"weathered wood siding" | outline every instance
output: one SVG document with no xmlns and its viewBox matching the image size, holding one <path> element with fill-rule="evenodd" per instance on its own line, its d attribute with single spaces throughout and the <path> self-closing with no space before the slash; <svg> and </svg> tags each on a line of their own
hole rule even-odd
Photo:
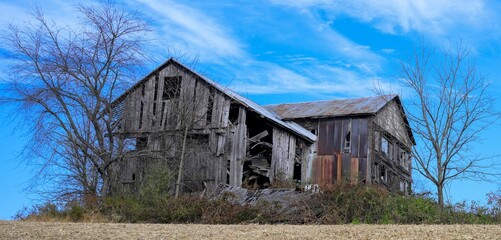
<svg viewBox="0 0 501 240">
<path fill-rule="evenodd" d="M 121 128 L 121 132 L 126 133 L 140 133 L 155 132 L 179 128 L 181 122 L 190 117 L 194 123 L 193 129 L 205 129 L 208 125 L 212 128 L 223 128 L 228 126 L 228 118 L 230 103 L 231 99 L 224 94 L 212 88 L 205 82 L 195 78 L 193 75 L 178 69 L 174 65 L 169 65 L 140 85 L 125 97 L 122 118 L 123 127 Z M 178 76 L 181 80 L 179 89 L 167 89 L 166 82 L 171 81 Z M 170 92 L 179 96 L 174 98 L 165 98 L 165 92 Z M 209 124 L 206 119 L 210 119 Z M 208 112 L 211 116 L 207 117 Z"/>
<path fill-rule="evenodd" d="M 176 65 L 169 65 L 134 88 L 124 99 L 121 122 L 122 126 L 119 130 L 123 138 L 141 138 L 148 139 L 148 148 L 141 151 L 159 151 L 164 146 L 169 146 L 173 152 L 180 152 L 181 148 L 171 143 L 180 140 L 178 135 L 173 134 L 182 130 L 187 122 L 189 122 L 189 141 L 183 172 L 183 179 L 186 190 L 199 190 L 203 184 L 212 187 L 220 183 L 229 183 L 235 186 L 240 186 L 242 179 L 242 163 L 246 153 L 245 145 L 247 130 L 245 123 L 247 108 L 239 106 L 238 120 L 231 125 L 229 118 L 231 100 L 227 95 L 211 86 L 203 80 L 198 78 L 189 72 L 181 70 Z M 127 160 L 117 165 L 115 173 L 121 175 L 115 180 L 124 183 L 123 177 L 144 171 L 144 159 L 131 157 Z M 175 82 L 179 78 L 180 84 L 177 88 Z M 171 157 L 175 157 L 172 152 Z"/>
<path fill-rule="evenodd" d="M 274 179 L 287 180 L 298 180 L 310 175 L 305 166 L 313 164 L 312 154 L 316 154 L 316 148 L 304 139 L 282 125 L 262 115 L 263 113 L 252 108 L 244 101 L 232 98 L 213 84 L 179 65 L 170 64 L 149 75 L 120 98 L 120 119 L 117 135 L 120 139 L 131 143 L 127 153 L 128 158 L 116 164 L 113 171 L 117 175 L 127 175 L 141 173 L 141 177 L 130 181 L 138 183 L 149 170 L 145 170 L 146 159 L 151 159 L 175 166 L 180 160 L 184 130 L 188 129 L 185 161 L 182 175 L 184 191 L 196 191 L 206 188 L 212 188 L 221 183 L 227 183 L 233 186 L 241 186 L 244 179 L 246 184 L 258 184 L 262 187 Z M 115 178 L 115 184 L 127 184 L 121 176 Z M 249 138 L 253 139 L 252 145 Z"/>
<path fill-rule="evenodd" d="M 246 154 L 246 150 L 247 128 L 245 124 L 246 116 L 246 112 L 244 108 L 240 106 L 239 111 L 239 115 L 236 126 L 233 126 L 230 130 L 230 136 L 229 138 L 230 142 L 228 145 L 231 150 L 229 152 L 229 161 L 230 165 L 229 178 L 229 184 L 233 186 L 239 186 L 242 184 L 242 180 L 243 162 L 245 158 Z"/>
<path fill-rule="evenodd" d="M 283 180 L 288 180 L 292 179 L 294 167 L 296 147 L 296 137 L 285 131 L 274 127 L 273 132 L 273 143 L 272 154 L 271 167 L 269 173 L 270 182 L 276 179 Z"/>
<path fill-rule="evenodd" d="M 387 132 L 396 138 L 401 142 L 407 146 L 411 146 L 413 145 L 407 130 L 407 126 L 404 120 L 404 116 L 401 109 L 396 101 L 390 101 L 384 108 L 380 110 L 376 116 L 375 115 L 374 121 L 377 125 L 381 127 Z"/>
</svg>

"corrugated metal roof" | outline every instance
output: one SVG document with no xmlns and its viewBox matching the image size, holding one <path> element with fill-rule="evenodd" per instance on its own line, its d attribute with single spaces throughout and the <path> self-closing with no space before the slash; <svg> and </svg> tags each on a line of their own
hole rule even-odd
<svg viewBox="0 0 501 240">
<path fill-rule="evenodd" d="M 352 115 L 369 115 L 377 113 L 381 109 L 390 101 L 399 96 L 396 95 L 386 95 L 384 96 L 380 96 L 359 98 L 335 100 L 321 101 L 308 102 L 288 104 L 268 105 L 266 108 L 275 112 L 283 119 L 289 119 L 317 117 L 351 116 Z"/>
<path fill-rule="evenodd" d="M 291 131 L 305 139 L 313 142 L 316 141 L 316 136 L 296 123 L 283 121 L 280 116 L 266 108 L 232 91 L 226 87 L 224 87 L 208 78 L 198 73 L 172 58 L 170 59 L 157 68 L 136 84 L 130 89 L 117 98 L 112 104 L 113 106 L 118 104 L 118 102 L 122 101 L 125 97 L 128 94 L 135 88 L 148 79 L 156 72 L 172 63 L 176 64 L 182 67 L 186 70 L 192 73 L 225 94 L 234 100 L 238 102 L 247 108 L 252 110 L 278 125 L 290 131 Z"/>
</svg>

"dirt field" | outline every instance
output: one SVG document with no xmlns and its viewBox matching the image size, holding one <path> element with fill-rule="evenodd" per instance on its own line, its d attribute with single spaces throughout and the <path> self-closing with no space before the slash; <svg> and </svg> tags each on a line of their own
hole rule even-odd
<svg viewBox="0 0 501 240">
<path fill-rule="evenodd" d="M 223 239 L 227 240 L 232 239 L 343 239 L 501 239 L 501 225 L 317 225 L 198 225 L 188 224 L 184 225 L 162 224 L 121 224 L 99 223 L 40 223 L 30 222 L 0 221 L 0 239 Z"/>
</svg>

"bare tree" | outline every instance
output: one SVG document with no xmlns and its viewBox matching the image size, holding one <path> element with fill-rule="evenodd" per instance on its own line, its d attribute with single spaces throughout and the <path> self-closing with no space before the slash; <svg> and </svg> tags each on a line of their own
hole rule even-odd
<svg viewBox="0 0 501 240">
<path fill-rule="evenodd" d="M 45 17 L 40 9 L 35 9 L 31 23 L 21 26 L 10 25 L 3 42 L 14 58 L 8 68 L 11 72 L 8 84 L 9 101 L 17 104 L 19 113 L 26 117 L 33 138 L 26 148 L 33 158 L 39 163 L 41 176 L 50 176 L 59 183 L 53 191 L 60 196 L 76 194 L 80 196 L 89 194 L 104 197 L 108 195 L 109 167 L 121 154 L 113 135 L 116 120 L 110 104 L 124 86 L 129 84 L 135 73 L 142 64 L 145 37 L 148 26 L 137 12 L 128 11 L 125 7 L 105 2 L 100 2 L 92 5 L 76 7 L 82 21 L 80 25 L 60 27 Z M 66 183 L 73 183 L 68 188 Z"/>
<path fill-rule="evenodd" d="M 444 187 L 453 180 L 462 179 L 485 180 L 496 174 L 492 169 L 493 165 L 487 163 L 488 157 L 474 151 L 473 145 L 478 143 L 481 132 L 491 125 L 498 119 L 499 115 L 494 106 L 494 100 L 488 93 L 489 85 L 483 76 L 479 74 L 471 49 L 460 42 L 455 48 L 444 48 L 440 50 L 427 46 L 415 51 L 412 57 L 408 63 L 402 63 L 401 80 L 405 90 L 410 90 L 410 95 L 406 107 L 406 112 L 418 144 L 413 148 L 413 156 L 415 160 L 415 169 L 436 186 L 439 204 L 444 205 Z"/>
</svg>

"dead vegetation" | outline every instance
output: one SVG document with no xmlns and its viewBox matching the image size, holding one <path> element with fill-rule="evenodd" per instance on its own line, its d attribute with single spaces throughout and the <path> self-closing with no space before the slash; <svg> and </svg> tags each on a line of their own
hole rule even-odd
<svg viewBox="0 0 501 240">
<path fill-rule="evenodd" d="M 0 239 L 329 239 L 450 239 L 500 239 L 501 229 L 498 225 L 335 225 L 257 225 L 253 224 L 247 225 L 210 225 L 188 224 L 127 224 L 105 223 L 58 223 L 36 222 L 5 221 L 0 223 Z"/>
<path fill-rule="evenodd" d="M 218 193 L 207 193 L 203 197 L 199 194 L 183 195 L 178 198 L 170 197 L 166 195 L 143 195 L 136 198 L 124 197 L 109 198 L 101 209 L 86 209 L 77 204 L 62 206 L 57 206 L 51 203 L 42 204 L 17 215 L 16 219 L 31 221 L 117 222 L 128 223 L 172 223 L 221 224 L 334 224 L 495 224 L 501 223 L 501 196 L 500 192 L 489 194 L 487 205 L 481 205 L 477 203 L 459 203 L 442 207 L 434 200 L 425 196 L 404 196 L 391 193 L 384 188 L 375 186 L 341 184 L 321 186 L 318 193 L 296 191 L 295 189 L 266 189 L 255 191 L 234 187 L 228 187 Z"/>
</svg>

